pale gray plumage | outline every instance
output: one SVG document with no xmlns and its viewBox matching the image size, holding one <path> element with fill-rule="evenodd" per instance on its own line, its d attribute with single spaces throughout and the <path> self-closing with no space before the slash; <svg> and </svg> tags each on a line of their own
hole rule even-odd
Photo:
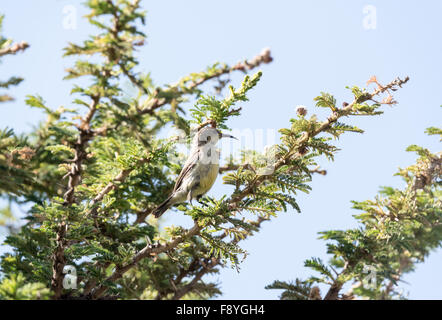
<svg viewBox="0 0 442 320">
<path fill-rule="evenodd" d="M 216 144 L 220 138 L 225 137 L 236 138 L 230 135 L 223 134 L 217 129 L 209 127 L 204 127 L 195 136 L 192 143 L 190 154 L 183 167 L 178 177 L 171 195 L 152 212 L 157 219 L 169 208 L 174 204 L 181 203 L 187 200 L 191 202 L 195 198 L 198 200 L 211 189 L 217 177 L 219 168 L 219 151 L 215 148 Z"/>
</svg>

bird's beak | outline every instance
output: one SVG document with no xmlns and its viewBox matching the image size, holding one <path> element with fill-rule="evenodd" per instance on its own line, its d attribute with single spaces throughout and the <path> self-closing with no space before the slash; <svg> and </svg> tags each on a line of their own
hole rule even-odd
<svg viewBox="0 0 442 320">
<path fill-rule="evenodd" d="M 225 133 L 221 134 L 221 138 L 230 138 L 238 140 L 237 138 L 231 135 L 227 134 L 223 134 Z"/>
</svg>

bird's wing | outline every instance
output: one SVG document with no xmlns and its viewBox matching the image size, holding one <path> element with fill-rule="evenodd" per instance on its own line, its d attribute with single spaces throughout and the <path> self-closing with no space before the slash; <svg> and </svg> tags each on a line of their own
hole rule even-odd
<svg viewBox="0 0 442 320">
<path fill-rule="evenodd" d="M 199 159 L 199 152 L 194 152 L 187 160 L 184 165 L 176 181 L 173 191 L 174 192 L 180 187 L 183 180 L 187 175 L 195 166 L 197 163 Z"/>
</svg>

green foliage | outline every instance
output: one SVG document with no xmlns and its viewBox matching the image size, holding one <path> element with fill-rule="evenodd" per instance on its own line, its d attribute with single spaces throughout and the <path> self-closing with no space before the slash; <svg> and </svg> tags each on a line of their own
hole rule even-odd
<svg viewBox="0 0 442 320">
<path fill-rule="evenodd" d="M 303 116 L 293 117 L 288 128 L 280 129 L 281 141 L 262 153 L 244 149 L 239 159 L 230 159 L 228 169 L 224 171 L 223 182 L 231 187 L 231 193 L 218 199 L 204 196 L 201 205 L 183 203 L 172 209 L 187 215 L 195 224 L 189 229 L 178 226 L 163 228 L 149 215 L 170 193 L 182 165 L 182 156 L 176 150 L 176 138 L 164 138 L 163 131 L 171 126 L 189 133 L 192 124 L 202 127 L 208 125 L 228 130 L 228 119 L 241 114 L 237 104 L 248 100 L 249 91 L 256 86 L 262 75 L 261 70 L 250 76 L 246 74 L 239 87 L 229 86 L 224 99 L 209 95 L 202 88 L 203 84 L 214 80 L 217 93 L 223 93 L 226 82 L 222 77 L 236 71 L 248 72 L 272 60 L 267 51 L 249 61 L 238 63 L 232 66 L 217 63 L 200 72 L 190 74 L 173 83 L 158 88 L 148 73 L 139 72 L 135 48 L 145 43 L 144 14 L 137 0 L 91 0 L 86 3 L 90 11 L 86 17 L 99 31 L 79 45 L 70 43 L 64 51 L 65 56 L 74 56 L 78 59 L 67 71 L 66 80 L 74 82 L 71 92 L 73 107 L 53 109 L 39 95 L 27 96 L 26 102 L 29 107 L 38 108 L 48 116 L 28 137 L 15 137 L 10 129 L 0 133 L 0 195 L 13 203 L 30 205 L 23 227 L 7 237 L 5 243 L 14 249 L 1 257 L 0 265 L 7 298 L 30 297 L 47 297 L 47 288 L 52 299 L 75 298 L 165 299 L 210 298 L 222 293 L 216 283 L 206 283 L 203 278 L 206 274 L 216 274 L 221 267 L 238 267 L 247 254 L 239 242 L 258 232 L 262 223 L 291 208 L 301 211 L 296 198 L 299 192 L 309 193 L 313 168 L 322 154 L 332 160 L 338 150 L 331 140 L 346 132 L 363 132 L 357 128 L 338 121 L 341 117 L 355 115 L 375 115 L 379 104 L 367 102 L 374 97 L 354 89 L 355 99 L 349 108 L 337 109 L 335 97 L 325 93 L 315 99 L 318 106 L 330 108 L 333 114 L 324 121 Z M 63 288 L 66 266 L 75 267 L 78 289 Z M 304 288 L 300 296 L 306 296 L 311 286 L 309 282 L 296 282 L 293 288 Z M 321 271 L 330 270 L 318 260 L 312 260 L 307 264 Z M 24 288 L 18 297 L 13 294 Z M 74 83 L 82 78 L 81 85 Z"/>
<path fill-rule="evenodd" d="M 24 190 L 31 183 L 31 173 L 26 168 L 27 161 L 32 157 L 33 150 L 28 148 L 26 139 L 15 136 L 12 129 L 5 128 L 0 131 L 0 193 L 4 192 L 8 193 L 12 196 L 22 195 Z M 17 51 L 26 49 L 27 45 L 25 43 L 13 45 L 13 41 L 4 37 L 2 27 L 4 16 L 0 14 L 0 59 L 7 55 L 15 54 Z M 4 81 L 0 80 L 0 89 L 8 89 L 21 83 L 23 78 L 13 76 Z M 13 98 L 7 94 L 0 94 L 0 102 L 13 100 Z M 3 214 L 3 217 L 8 217 L 8 215 Z"/>
<path fill-rule="evenodd" d="M 272 284 L 265 287 L 267 289 L 272 289 L 283 290 L 283 291 L 280 297 L 281 300 L 308 300 L 311 292 L 312 288 L 311 284 L 304 282 L 299 281 L 301 280 L 296 280 L 295 283 L 289 283 L 281 281 L 274 281 Z"/>
<path fill-rule="evenodd" d="M 249 90 L 256 86 L 262 75 L 261 71 L 250 77 L 246 75 L 239 89 L 235 90 L 233 86 L 229 86 L 229 96 L 221 101 L 216 100 L 216 98 L 211 96 L 201 96 L 196 103 L 195 108 L 190 110 L 191 114 L 194 119 L 193 122 L 200 124 L 204 123 L 204 121 L 210 120 L 215 122 L 220 129 L 227 129 L 227 127 L 224 123 L 232 116 L 239 116 L 239 109 L 232 109 L 232 106 L 239 101 L 249 101 L 246 95 Z"/>
<path fill-rule="evenodd" d="M 7 129 L 8 128 L 0 131 L 0 175 L 1 177 L 0 192 L 5 192 L 15 196 L 22 195 L 29 186 L 33 184 L 32 173 L 26 169 L 29 159 L 33 156 L 34 152 L 32 149 L 27 146 L 27 141 L 14 136 L 12 129 Z"/>
<path fill-rule="evenodd" d="M 26 279 L 21 273 L 14 275 L 9 278 L 5 278 L 0 284 L 0 299 L 5 300 L 45 300 L 49 299 L 50 295 L 50 290 L 40 283 L 25 283 Z"/>
<path fill-rule="evenodd" d="M 336 111 L 336 100 L 331 94 L 323 92 L 321 92 L 321 96 L 316 97 L 316 98 L 313 100 L 317 102 L 316 105 L 316 106 L 325 108 L 329 108 L 333 111 Z"/>
<path fill-rule="evenodd" d="M 0 15 L 0 57 L 10 54 L 15 54 L 17 51 L 26 49 L 28 45 L 25 43 L 13 45 L 13 41 L 10 39 L 4 37 L 2 28 L 4 17 L 3 15 Z M 23 81 L 24 78 L 13 76 L 6 80 L 0 80 L 0 89 L 8 89 L 12 86 L 15 86 L 19 84 Z M 0 94 L 0 102 L 10 101 L 14 98 L 7 94 Z"/>
<path fill-rule="evenodd" d="M 441 136 L 441 140 L 442 138 L 442 129 L 435 127 L 429 127 L 431 128 L 427 128 L 426 133 L 429 135 L 437 135 Z"/>
<path fill-rule="evenodd" d="M 9 221 L 13 221 L 14 219 L 14 217 L 11 209 L 9 205 L 8 207 L 7 207 L 0 209 L 0 226 L 6 226 Z"/>
<path fill-rule="evenodd" d="M 324 283 L 330 285 L 329 292 L 322 298 L 329 299 L 351 299 L 358 297 L 373 299 L 390 299 L 405 298 L 396 288 L 403 274 L 413 271 L 416 264 L 423 261 L 431 252 L 442 245 L 442 228 L 440 223 L 442 216 L 442 193 L 440 188 L 442 175 L 442 160 L 440 154 L 433 154 L 427 149 L 413 145 L 406 150 L 416 152 L 419 156 L 416 164 L 400 170 L 397 175 L 402 176 L 407 186 L 403 190 L 384 186 L 375 199 L 359 202 L 353 201 L 353 208 L 363 212 L 355 216 L 361 226 L 353 229 L 320 232 L 322 239 L 327 240 L 327 253 L 332 255 L 328 267 L 318 259 L 307 260 L 305 265 L 321 275 L 321 278 L 313 276 L 305 281 L 297 279 L 297 283 L 306 283 L 313 284 Z M 303 287 L 295 288 L 284 282 L 278 282 L 277 286 L 269 286 L 268 289 L 283 289 L 282 299 L 299 299 L 300 296 L 308 298 Z M 352 289 L 346 293 L 340 293 L 345 283 L 353 283 Z M 376 280 L 368 283 L 368 272 L 376 273 Z M 426 131 L 431 134 L 439 134 L 441 129 L 431 128 Z"/>
</svg>

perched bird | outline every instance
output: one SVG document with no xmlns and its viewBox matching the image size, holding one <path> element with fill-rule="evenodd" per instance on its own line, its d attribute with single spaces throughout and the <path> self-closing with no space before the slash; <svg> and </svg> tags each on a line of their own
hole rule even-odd
<svg viewBox="0 0 442 320">
<path fill-rule="evenodd" d="M 236 138 L 230 135 L 224 134 L 212 127 L 204 127 L 196 134 L 192 142 L 190 154 L 183 167 L 177 179 L 173 190 L 169 197 L 152 212 L 156 218 L 160 217 L 165 211 L 173 205 L 187 200 L 191 202 L 195 198 L 199 201 L 201 197 L 211 189 L 218 175 L 219 167 L 219 159 L 220 155 L 219 151 L 215 148 L 218 140 L 224 137 Z"/>
</svg>

